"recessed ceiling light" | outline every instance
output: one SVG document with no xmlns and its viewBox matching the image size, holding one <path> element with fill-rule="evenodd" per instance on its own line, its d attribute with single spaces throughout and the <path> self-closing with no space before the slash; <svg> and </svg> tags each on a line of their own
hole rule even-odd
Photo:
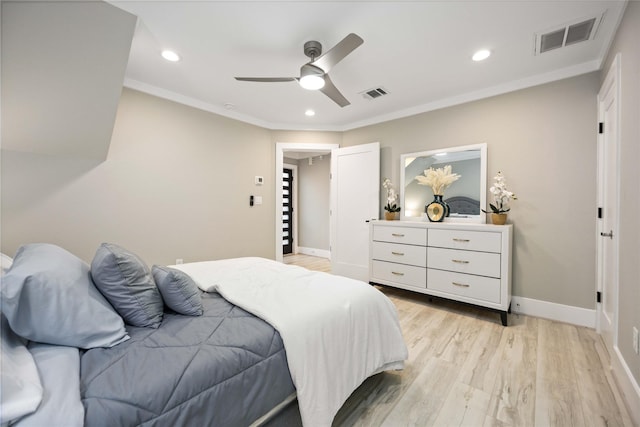
<svg viewBox="0 0 640 427">
<path fill-rule="evenodd" d="M 309 117 L 315 116 L 315 111 L 310 109 L 309 109 L 305 111 L 305 115 Z"/>
<path fill-rule="evenodd" d="M 174 51 L 168 50 L 163 50 L 161 54 L 163 58 L 167 60 L 172 62 L 176 62 L 180 60 L 180 56 L 176 53 Z"/>
<path fill-rule="evenodd" d="M 472 57 L 472 59 L 475 61 L 481 61 L 487 59 L 491 54 L 492 53 L 488 50 L 478 50 Z"/>
</svg>

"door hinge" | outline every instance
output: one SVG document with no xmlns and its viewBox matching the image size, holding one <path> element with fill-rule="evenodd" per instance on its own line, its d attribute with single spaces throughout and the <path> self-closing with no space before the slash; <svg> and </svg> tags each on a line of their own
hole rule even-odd
<svg viewBox="0 0 640 427">
<path fill-rule="evenodd" d="M 598 132 L 599 134 L 603 134 L 604 132 L 604 122 L 599 122 Z"/>
<path fill-rule="evenodd" d="M 603 209 L 602 207 L 598 207 L 597 210 L 597 217 L 598 219 L 602 219 Z"/>
<path fill-rule="evenodd" d="M 596 292 L 596 297 L 597 303 L 601 303 L 602 301 L 602 293 L 599 291 Z"/>
</svg>

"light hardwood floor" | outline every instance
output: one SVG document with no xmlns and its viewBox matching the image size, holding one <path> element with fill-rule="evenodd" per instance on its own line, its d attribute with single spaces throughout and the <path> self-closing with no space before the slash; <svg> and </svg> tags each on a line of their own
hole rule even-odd
<svg viewBox="0 0 640 427">
<path fill-rule="evenodd" d="M 590 329 L 528 316 L 510 314 L 508 327 L 503 327 L 496 313 L 441 300 L 431 302 L 427 296 L 388 287 L 378 287 L 395 303 L 410 356 L 403 371 L 381 373 L 368 379 L 350 397 L 336 416 L 333 426 L 633 426 L 612 378 L 603 367 L 609 365 L 607 352 L 599 335 Z M 330 261 L 320 258 L 297 255 L 284 257 L 285 262 L 323 271 L 330 271 Z M 288 420 L 285 425 L 294 425 L 299 421 Z"/>
</svg>

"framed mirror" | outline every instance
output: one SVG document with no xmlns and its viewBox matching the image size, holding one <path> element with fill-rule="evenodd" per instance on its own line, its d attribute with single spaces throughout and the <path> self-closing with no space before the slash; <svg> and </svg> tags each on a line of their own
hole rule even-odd
<svg viewBox="0 0 640 427">
<path fill-rule="evenodd" d="M 486 222 L 486 215 L 481 211 L 486 208 L 487 162 L 487 143 L 473 145 L 461 146 L 400 155 L 400 202 L 402 207 L 401 220 L 427 220 L 424 216 L 426 206 L 434 200 L 434 195 L 431 187 L 419 184 L 415 176 L 424 175 L 424 171 L 431 167 L 436 169 L 451 165 L 451 172 L 461 176 L 444 191 L 443 199 L 449 205 L 450 213 L 443 221 L 448 222 L 475 222 L 482 223 Z"/>
</svg>

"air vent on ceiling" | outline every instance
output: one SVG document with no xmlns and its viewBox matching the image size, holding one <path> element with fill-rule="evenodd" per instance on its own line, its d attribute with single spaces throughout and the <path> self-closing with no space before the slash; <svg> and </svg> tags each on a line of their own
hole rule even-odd
<svg viewBox="0 0 640 427">
<path fill-rule="evenodd" d="M 384 96 L 388 94 L 387 90 L 381 87 L 376 88 L 370 89 L 360 93 L 364 98 L 371 100 Z"/>
<path fill-rule="evenodd" d="M 535 54 L 541 54 L 559 48 L 568 46 L 577 43 L 590 40 L 594 38 L 600 23 L 604 15 L 598 17 L 584 18 L 562 26 L 536 34 L 536 39 Z"/>
</svg>

